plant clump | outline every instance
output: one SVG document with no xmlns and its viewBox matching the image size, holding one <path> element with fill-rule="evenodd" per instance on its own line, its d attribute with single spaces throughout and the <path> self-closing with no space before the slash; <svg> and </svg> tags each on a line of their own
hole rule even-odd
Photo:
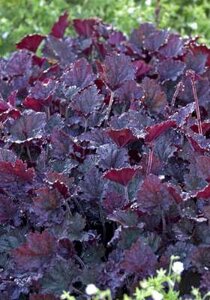
<svg viewBox="0 0 210 300">
<path fill-rule="evenodd" d="M 110 289 L 113 297 L 120 297 L 125 293 L 132 294 L 139 281 L 154 274 L 157 269 L 168 267 L 171 255 L 179 256 L 184 269 L 178 289 L 182 295 L 190 293 L 192 286 L 199 287 L 204 294 L 210 286 L 210 142 L 210 105 L 210 49 L 191 38 L 182 39 L 178 34 L 157 28 L 149 23 L 142 24 L 130 34 L 129 38 L 97 18 L 89 19 L 76 19 L 70 24 L 65 12 L 53 26 L 49 35 L 45 36 L 36 34 L 24 37 L 17 45 L 18 50 L 5 59 L 0 59 L 0 264 L 1 275 L 0 292 L 2 299 L 58 299 L 64 290 L 79 299 L 84 299 L 86 285 L 93 284 L 100 289 Z M 70 25 L 76 32 L 75 37 L 65 37 L 65 29 Z"/>
</svg>

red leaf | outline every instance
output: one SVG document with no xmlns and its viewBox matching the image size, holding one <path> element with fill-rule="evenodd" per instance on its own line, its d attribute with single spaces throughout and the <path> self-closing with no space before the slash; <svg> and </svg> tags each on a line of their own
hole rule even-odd
<svg viewBox="0 0 210 300">
<path fill-rule="evenodd" d="M 124 167 L 126 168 L 116 169 L 112 169 L 104 173 L 103 178 L 105 178 L 118 183 L 124 186 L 127 186 L 129 183 L 134 177 L 137 173 L 139 169 L 139 167 L 135 168 L 129 167 Z"/>
<path fill-rule="evenodd" d="M 208 132 L 209 134 L 210 128 L 210 121 L 208 120 L 207 120 L 203 122 L 202 123 L 201 125 L 203 134 L 206 135 Z M 198 126 L 199 125 L 195 124 L 190 127 L 194 132 L 198 133 Z"/>
<path fill-rule="evenodd" d="M 114 129 L 110 129 L 108 130 L 108 134 L 119 147 L 123 147 L 127 145 L 127 144 L 136 140 L 137 140 L 137 137 L 135 137 L 130 129 L 126 128 L 122 129 L 118 129 L 120 130 Z"/>
<path fill-rule="evenodd" d="M 68 186 L 73 183 L 72 182 L 71 177 L 70 179 L 67 175 L 60 173 L 54 172 L 50 172 L 46 174 L 46 179 L 49 183 L 53 185 L 53 187 L 57 189 L 62 195 L 65 198 L 67 198 L 71 195 L 70 194 Z"/>
<path fill-rule="evenodd" d="M 142 60 L 136 60 L 138 61 L 134 61 L 133 64 L 135 66 L 136 72 L 136 77 L 138 77 L 138 78 L 146 74 L 150 71 L 152 67 L 148 64 L 147 64 Z"/>
<path fill-rule="evenodd" d="M 176 122 L 172 120 L 168 120 L 170 121 L 164 121 L 155 125 L 151 126 L 147 128 L 147 134 L 145 138 L 145 142 L 149 143 L 151 142 L 158 137 L 164 132 L 170 128 L 176 126 Z"/>
<path fill-rule="evenodd" d="M 205 187 L 203 187 L 205 188 L 199 191 L 194 195 L 192 196 L 195 197 L 205 199 L 206 199 L 210 198 L 210 184 L 209 184 Z"/>
<path fill-rule="evenodd" d="M 1 100 L 0 98 L 0 113 L 7 111 L 10 107 L 7 102 L 6 103 L 3 99 Z"/>
<path fill-rule="evenodd" d="M 41 266 L 49 261 L 53 255 L 55 251 L 55 239 L 51 234 L 46 231 L 40 233 L 37 232 L 31 233 L 30 232 L 27 238 L 27 242 L 19 247 L 13 250 L 12 251 L 12 255 L 18 267 L 22 269 L 28 270 L 32 270 L 41 267 Z"/>
<path fill-rule="evenodd" d="M 45 37 L 44 35 L 36 34 L 31 34 L 33 35 L 28 35 L 23 38 L 20 42 L 16 44 L 16 48 L 19 49 L 26 49 L 33 52 L 37 52 L 36 51 L 40 44 L 43 40 Z"/>
<path fill-rule="evenodd" d="M 95 26 L 99 24 L 99 19 L 95 18 L 91 18 L 93 19 L 74 19 L 73 21 L 73 25 L 76 32 L 80 35 L 86 37 L 91 37 L 93 34 L 95 30 Z"/>
<path fill-rule="evenodd" d="M 16 162 L 14 163 L 3 161 L 0 162 L 0 171 L 1 169 L 0 176 L 0 186 L 10 185 L 18 183 L 30 183 L 32 182 L 35 175 L 35 172 L 33 168 L 31 168 L 27 169 L 27 165 L 20 160 L 16 160 Z"/>
<path fill-rule="evenodd" d="M 66 11 L 64 14 L 60 16 L 58 20 L 53 26 L 51 30 L 51 35 L 52 35 L 57 38 L 63 38 L 66 28 L 69 26 L 68 15 L 68 14 Z"/>
<path fill-rule="evenodd" d="M 51 189 L 47 187 L 43 187 L 35 191 L 37 196 L 33 198 L 34 205 L 35 207 L 35 211 L 38 215 L 40 214 L 41 215 L 44 213 L 48 213 L 48 212 L 56 210 L 61 203 L 62 198 L 59 192 L 55 189 Z"/>
<path fill-rule="evenodd" d="M 23 104 L 26 108 L 31 109 L 37 112 L 40 112 L 42 110 L 44 103 L 43 105 L 43 101 L 40 101 L 29 96 L 27 96 L 23 102 Z"/>
</svg>

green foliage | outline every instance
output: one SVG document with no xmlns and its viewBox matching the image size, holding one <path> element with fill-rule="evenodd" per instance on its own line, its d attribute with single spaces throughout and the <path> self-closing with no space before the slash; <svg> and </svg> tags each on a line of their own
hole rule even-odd
<svg viewBox="0 0 210 300">
<path fill-rule="evenodd" d="M 162 28 L 172 28 L 184 35 L 193 35 L 197 34 L 203 37 L 201 40 L 207 43 L 210 37 L 210 9 L 209 0 L 176 0 L 172 1 L 164 0 L 120 0 L 116 1 L 112 0 L 22 0 L 0 0 L 0 54 L 2 55 L 15 49 L 15 45 L 24 35 L 35 32 L 44 34 L 49 32 L 51 26 L 61 13 L 66 9 L 72 18 L 83 18 L 96 16 L 101 18 L 105 21 L 112 24 L 126 33 L 129 32 L 141 22 L 149 21 L 157 24 Z"/>
<path fill-rule="evenodd" d="M 141 281 L 139 287 L 137 287 L 133 297 L 129 297 L 128 295 L 124 295 L 123 300 L 142 300 L 151 299 L 147 297 L 152 297 L 152 299 L 157 300 L 181 300 L 182 298 L 179 293 L 175 288 L 176 284 L 180 282 L 181 277 L 180 275 L 183 270 L 182 263 L 177 261 L 180 258 L 172 255 L 168 273 L 166 270 L 161 269 L 157 271 L 157 275 Z M 98 289 L 92 284 L 86 288 L 86 292 L 92 300 L 112 300 L 111 293 L 109 289 L 102 291 Z M 187 299 L 201 300 L 205 300 L 210 299 L 210 292 L 203 296 L 201 294 L 199 290 L 194 288 L 191 293 L 192 297 Z M 69 293 L 64 291 L 61 297 L 61 300 L 77 300 L 72 296 Z"/>
</svg>

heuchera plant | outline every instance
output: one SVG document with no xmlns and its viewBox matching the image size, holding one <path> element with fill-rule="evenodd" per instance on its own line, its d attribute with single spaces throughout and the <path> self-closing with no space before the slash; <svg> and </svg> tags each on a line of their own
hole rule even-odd
<svg viewBox="0 0 210 300">
<path fill-rule="evenodd" d="M 28 299 L 33 300 L 58 299 L 64 289 L 80 299 L 85 295 L 85 287 L 91 282 L 101 289 L 110 288 L 114 298 L 120 297 L 125 293 L 132 293 L 140 280 L 155 273 L 156 269 L 168 267 L 171 255 L 178 255 L 185 267 L 179 289 L 182 295 L 190 293 L 192 286 L 200 287 L 205 294 L 210 285 L 210 90 L 210 49 L 191 38 L 182 39 L 178 34 L 156 28 L 151 24 L 142 24 L 132 32 L 129 38 L 98 19 L 73 20 L 70 25 L 66 12 L 53 26 L 49 36 L 35 34 L 23 38 L 17 45 L 18 50 L 9 57 L 0 59 L 0 265 L 0 289 L 1 299 Z M 66 26 L 72 26 L 76 33 L 74 37 L 64 37 Z"/>
</svg>

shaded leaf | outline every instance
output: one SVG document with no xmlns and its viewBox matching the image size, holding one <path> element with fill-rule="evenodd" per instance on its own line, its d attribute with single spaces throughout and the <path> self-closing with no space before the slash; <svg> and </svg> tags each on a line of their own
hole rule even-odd
<svg viewBox="0 0 210 300">
<path fill-rule="evenodd" d="M 177 199 L 176 196 L 175 196 L 177 192 L 176 191 L 174 195 L 173 193 L 173 189 L 172 191 L 169 186 L 168 187 L 166 183 L 162 183 L 161 181 L 156 175 L 150 174 L 150 175 L 146 177 L 139 189 L 137 195 L 137 202 L 141 210 L 145 211 L 146 212 L 151 213 L 155 208 L 160 207 L 167 210 L 174 202 L 175 204 Z"/>
<path fill-rule="evenodd" d="M 68 262 L 61 260 L 60 261 L 56 261 L 55 265 L 50 268 L 45 275 L 40 281 L 42 289 L 43 292 L 48 293 L 53 293 L 53 295 L 61 296 L 59 295 L 61 295 L 63 291 L 71 290 L 70 286 L 76 280 L 79 275 L 79 271 L 78 267 L 71 262 L 66 263 Z"/>
<path fill-rule="evenodd" d="M 150 275 L 154 273 L 155 267 L 157 262 L 156 257 L 149 246 L 145 245 L 141 239 L 138 239 L 131 247 L 130 249 L 124 251 L 124 258 L 121 264 L 121 265 L 126 271 L 130 273 L 135 274 L 140 278 Z"/>
<path fill-rule="evenodd" d="M 30 270 L 38 269 L 51 260 L 55 252 L 55 240 L 53 236 L 46 231 L 45 231 L 41 233 L 35 232 L 28 235 L 26 243 L 13 250 L 12 251 L 12 255 L 18 268 L 25 270 L 31 269 Z"/>
<path fill-rule="evenodd" d="M 0 223 L 3 224 L 8 222 L 14 218 L 17 209 L 12 200 L 12 199 L 9 198 L 5 196 L 0 194 Z"/>
<path fill-rule="evenodd" d="M 145 78 L 144 78 L 141 84 L 141 86 L 143 89 L 143 94 L 142 101 L 146 108 L 153 114 L 159 113 L 163 112 L 168 103 L 167 102 L 166 96 L 164 92 L 161 88 L 159 84 L 154 80 L 147 77 Z"/>
</svg>

